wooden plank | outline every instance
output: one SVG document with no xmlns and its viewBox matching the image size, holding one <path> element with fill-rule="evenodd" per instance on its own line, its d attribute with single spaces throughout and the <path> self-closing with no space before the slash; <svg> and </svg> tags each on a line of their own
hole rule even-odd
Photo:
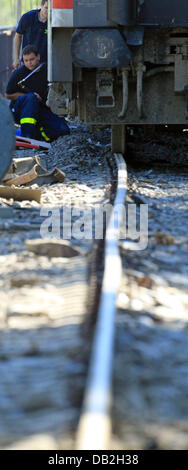
<svg viewBox="0 0 188 470">
<path fill-rule="evenodd" d="M 8 199 L 13 199 L 19 201 L 27 200 L 31 201 L 34 200 L 39 203 L 40 203 L 41 195 L 42 192 L 41 189 L 17 188 L 8 187 L 0 185 L 0 197 Z"/>
</svg>

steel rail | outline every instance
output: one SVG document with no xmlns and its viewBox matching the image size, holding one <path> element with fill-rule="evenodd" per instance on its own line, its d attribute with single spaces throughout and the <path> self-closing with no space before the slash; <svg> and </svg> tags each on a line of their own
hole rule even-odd
<svg viewBox="0 0 188 470">
<path fill-rule="evenodd" d="M 88 377 L 84 398 L 82 412 L 78 427 L 75 448 L 81 450 L 99 450 L 108 449 L 110 440 L 111 430 L 111 421 L 110 412 L 112 397 L 111 387 L 112 383 L 112 367 L 114 342 L 116 299 L 121 278 L 121 261 L 118 246 L 118 238 L 120 225 L 114 223 L 116 210 L 120 219 L 123 214 L 124 202 L 126 195 L 127 173 L 126 164 L 121 154 L 114 154 L 118 172 L 118 180 L 116 197 L 108 226 L 106 232 L 105 250 L 104 273 L 101 296 L 95 331 Z"/>
</svg>

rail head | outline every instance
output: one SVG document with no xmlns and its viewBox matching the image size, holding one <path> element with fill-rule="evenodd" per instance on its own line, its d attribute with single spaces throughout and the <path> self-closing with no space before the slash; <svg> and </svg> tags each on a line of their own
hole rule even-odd
<svg viewBox="0 0 188 470">
<path fill-rule="evenodd" d="M 118 178 L 116 195 L 113 208 L 107 228 L 106 233 L 104 268 L 104 272 L 101 295 L 95 330 L 90 363 L 88 378 L 83 404 L 83 410 L 80 420 L 77 434 L 76 447 L 77 450 L 99 450 L 108 449 L 111 431 L 111 419 L 110 414 L 111 404 L 112 368 L 114 344 L 115 317 L 116 305 L 116 299 L 121 278 L 121 261 L 118 246 L 118 239 L 120 227 L 114 225 L 114 212 L 117 205 L 123 208 L 126 195 L 127 177 L 127 172 L 125 160 L 121 154 L 114 155 L 117 168 Z"/>
</svg>

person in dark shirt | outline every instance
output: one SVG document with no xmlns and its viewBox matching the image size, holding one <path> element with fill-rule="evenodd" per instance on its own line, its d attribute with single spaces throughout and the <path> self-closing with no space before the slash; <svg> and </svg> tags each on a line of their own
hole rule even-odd
<svg viewBox="0 0 188 470">
<path fill-rule="evenodd" d="M 59 137 L 70 133 L 69 128 L 65 120 L 52 112 L 49 107 L 46 106 L 46 101 L 48 92 L 47 77 L 47 70 L 46 63 L 40 63 L 40 55 L 36 47 L 32 45 L 28 45 L 23 50 L 23 56 L 24 64 L 13 72 L 10 77 L 7 85 L 5 97 L 11 101 L 10 106 L 16 123 L 21 125 L 21 136 L 28 137 L 39 140 L 42 138 L 47 141 L 51 141 Z"/>
<path fill-rule="evenodd" d="M 23 49 L 27 45 L 31 44 L 36 46 L 40 54 L 41 62 L 47 62 L 47 27 L 48 5 L 48 1 L 42 0 L 41 3 L 41 8 L 36 10 L 32 10 L 26 13 L 21 17 L 16 29 L 16 33 L 14 39 L 14 61 L 13 65 L 14 69 L 18 68 L 21 64 L 20 56 L 21 44 Z"/>
</svg>

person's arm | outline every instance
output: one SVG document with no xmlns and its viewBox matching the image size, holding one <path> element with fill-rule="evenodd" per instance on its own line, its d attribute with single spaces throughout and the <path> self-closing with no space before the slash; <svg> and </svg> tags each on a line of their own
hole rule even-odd
<svg viewBox="0 0 188 470">
<path fill-rule="evenodd" d="M 17 92 L 10 94 L 5 93 L 5 97 L 9 100 L 14 101 L 16 101 L 18 97 L 25 95 L 25 93 Z"/>
<path fill-rule="evenodd" d="M 22 38 L 22 34 L 16 33 L 14 39 L 14 61 L 13 65 L 14 69 L 16 69 L 21 65 L 20 58 L 20 53 Z"/>
<path fill-rule="evenodd" d="M 20 76 L 20 72 L 18 68 L 18 70 L 13 71 L 9 78 L 7 86 L 5 92 L 5 96 L 8 100 L 15 101 L 21 96 L 22 96 L 25 94 L 25 90 L 21 91 L 23 90 L 19 89 L 18 82 L 22 77 L 22 73 Z M 21 69 L 22 71 L 22 68 Z"/>
</svg>

